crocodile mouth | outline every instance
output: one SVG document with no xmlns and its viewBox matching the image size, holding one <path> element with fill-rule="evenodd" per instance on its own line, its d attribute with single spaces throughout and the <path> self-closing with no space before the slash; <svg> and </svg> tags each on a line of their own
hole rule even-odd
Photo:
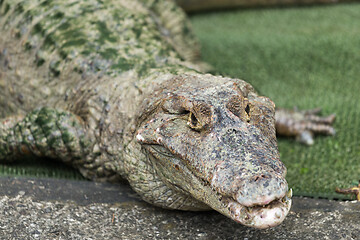
<svg viewBox="0 0 360 240">
<path fill-rule="evenodd" d="M 291 207 L 292 199 L 291 201 L 292 193 L 292 188 L 282 198 L 274 200 L 268 204 L 264 205 L 254 205 L 250 207 L 244 206 L 239 203 L 235 200 L 229 199 L 227 205 L 231 218 L 235 221 L 247 226 L 262 229 L 279 225 L 283 221 L 287 215 Z"/>
<path fill-rule="evenodd" d="M 189 192 L 192 196 L 208 205 L 208 206 L 232 219 L 233 220 L 246 226 L 263 229 L 279 225 L 285 219 L 291 207 L 292 188 L 288 192 L 284 191 L 282 195 L 278 195 L 276 198 L 272 199 L 257 201 L 252 204 L 244 205 L 240 203 L 232 197 L 228 196 L 223 196 L 219 198 L 220 193 L 218 192 L 208 184 L 204 184 L 205 181 L 200 181 L 193 172 L 182 164 L 180 159 L 173 154 L 167 149 L 162 146 L 149 144 L 146 147 L 150 154 L 151 158 L 156 162 L 158 167 L 162 166 L 159 161 L 160 157 L 168 160 L 172 158 L 172 162 L 176 165 L 174 174 L 185 174 L 187 180 L 193 179 L 195 183 L 189 184 L 185 184 L 186 180 L 184 180 L 184 186 L 191 186 L 196 183 L 198 184 L 203 191 L 200 195 L 196 192 L 192 192 L 191 189 L 184 189 L 181 184 L 177 185 L 179 189 L 183 189 L 185 192 Z M 182 177 L 178 179 L 184 179 Z M 204 198 L 204 194 L 207 196 Z"/>
</svg>

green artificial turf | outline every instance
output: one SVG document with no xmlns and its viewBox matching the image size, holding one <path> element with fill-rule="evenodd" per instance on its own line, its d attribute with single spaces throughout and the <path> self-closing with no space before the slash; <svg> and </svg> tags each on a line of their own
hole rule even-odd
<svg viewBox="0 0 360 240">
<path fill-rule="evenodd" d="M 317 137 L 314 145 L 310 147 L 301 145 L 291 139 L 279 138 L 279 147 L 281 158 L 288 170 L 287 178 L 296 195 L 336 198 L 344 198 L 334 192 L 335 187 L 349 187 L 357 184 L 360 179 L 360 4 L 348 4 L 317 7 L 242 10 L 225 12 L 217 12 L 195 15 L 191 19 L 196 33 L 202 44 L 202 59 L 213 66 L 216 72 L 220 74 L 243 79 L 251 83 L 260 93 L 269 97 L 280 107 L 307 109 L 322 107 L 324 116 L 335 112 L 337 117 L 334 126 L 337 131 L 336 137 Z"/>
<path fill-rule="evenodd" d="M 334 137 L 317 137 L 314 145 L 310 147 L 303 146 L 290 139 L 279 138 L 279 147 L 282 159 L 288 169 L 287 178 L 296 195 L 316 196 L 334 198 L 343 198 L 333 192 L 335 187 L 348 187 L 356 184 L 360 178 L 360 14 L 360 4 L 315 7 L 242 10 L 201 14 L 191 17 L 195 31 L 201 41 L 204 61 L 209 62 L 218 73 L 247 80 L 261 93 L 271 98 L 278 106 L 291 108 L 295 106 L 304 109 L 322 107 L 324 115 L 336 113 L 337 117 L 335 125 L 338 134 Z M 57 177 L 77 179 L 83 179 L 77 172 L 61 164 L 43 159 L 39 161 L 30 160 L 8 165 L 0 165 L 0 175 L 22 175 L 42 177 Z"/>
</svg>

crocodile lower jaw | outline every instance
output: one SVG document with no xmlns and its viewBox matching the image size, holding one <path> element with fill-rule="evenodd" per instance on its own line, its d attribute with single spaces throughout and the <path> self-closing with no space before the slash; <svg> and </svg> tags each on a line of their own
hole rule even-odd
<svg viewBox="0 0 360 240">
<path fill-rule="evenodd" d="M 291 188 L 289 191 L 283 198 L 275 200 L 266 205 L 261 206 L 257 205 L 250 207 L 244 206 L 233 200 L 230 200 L 228 204 L 228 208 L 230 212 L 230 217 L 237 222 L 247 226 L 262 229 L 276 226 L 280 224 L 285 218 L 289 211 L 291 207 L 292 199 L 291 201 L 292 192 Z"/>
</svg>

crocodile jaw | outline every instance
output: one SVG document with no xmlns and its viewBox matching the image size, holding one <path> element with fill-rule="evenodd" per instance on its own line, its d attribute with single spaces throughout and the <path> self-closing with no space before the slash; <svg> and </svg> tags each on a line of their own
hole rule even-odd
<svg viewBox="0 0 360 240">
<path fill-rule="evenodd" d="M 289 212 L 291 207 L 292 199 L 291 201 L 292 189 L 281 199 L 275 200 L 266 205 L 262 206 L 254 205 L 256 206 L 248 207 L 244 206 L 233 200 L 230 200 L 228 204 L 228 208 L 230 212 L 229 216 L 235 221 L 247 226 L 256 228 L 263 229 L 276 226 L 280 224 L 285 218 Z"/>
<path fill-rule="evenodd" d="M 225 195 L 215 188 L 209 183 L 198 177 L 175 156 L 162 146 L 156 145 L 144 145 L 150 159 L 159 177 L 169 186 L 174 185 L 186 195 L 206 204 L 211 208 L 223 214 L 233 220 L 246 226 L 262 229 L 277 226 L 284 220 L 291 207 L 292 190 L 287 191 L 287 186 L 279 193 L 270 197 L 265 195 L 253 199 L 249 199 L 245 202 L 237 199 L 235 194 L 233 197 Z M 165 165 L 171 162 L 176 164 L 177 168 L 166 167 Z M 192 210 L 204 210 L 203 208 Z M 167 160 L 162 162 L 162 158 Z M 164 171 L 165 166 L 168 171 Z M 170 174 L 164 175 L 165 172 Z M 164 206 L 168 208 L 170 206 Z"/>
</svg>

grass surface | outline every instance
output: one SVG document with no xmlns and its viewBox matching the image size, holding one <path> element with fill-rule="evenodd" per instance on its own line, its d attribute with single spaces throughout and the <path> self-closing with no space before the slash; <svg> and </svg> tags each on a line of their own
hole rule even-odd
<svg viewBox="0 0 360 240">
<path fill-rule="evenodd" d="M 228 12 L 211 13 L 192 16 L 194 28 L 203 46 L 203 59 L 213 65 L 217 72 L 225 75 L 244 79 L 253 84 L 258 91 L 272 99 L 278 106 L 291 108 L 297 106 L 302 109 L 322 107 L 324 115 L 336 112 L 337 118 L 335 125 L 338 134 L 334 137 L 317 137 L 314 146 L 309 147 L 303 146 L 290 139 L 279 139 L 280 156 L 288 169 L 288 181 L 296 195 L 317 196 L 333 198 L 343 197 L 334 193 L 334 187 L 348 187 L 357 183 L 360 178 L 360 15 L 360 4 L 321 7 L 243 10 Z M 45 160 L 37 161 L 31 160 L 20 164 L 0 165 L 0 174 L 13 175 L 24 175 L 42 177 L 63 177 L 75 179 L 83 179 L 78 173 L 60 163 L 49 162 Z"/>
<path fill-rule="evenodd" d="M 317 137 L 314 145 L 310 147 L 303 146 L 290 139 L 278 139 L 281 158 L 288 170 L 287 178 L 296 195 L 301 195 L 334 198 L 344 198 L 334 192 L 335 187 L 349 187 L 357 184 L 360 178 L 360 4 L 315 7 L 243 10 L 228 12 L 210 13 L 192 16 L 192 22 L 203 47 L 203 60 L 213 65 L 217 73 L 246 80 L 252 84 L 260 93 L 269 97 L 280 107 L 307 109 L 322 107 L 324 116 L 335 112 L 337 116 L 335 125 L 338 134 L 334 137 Z"/>
</svg>

